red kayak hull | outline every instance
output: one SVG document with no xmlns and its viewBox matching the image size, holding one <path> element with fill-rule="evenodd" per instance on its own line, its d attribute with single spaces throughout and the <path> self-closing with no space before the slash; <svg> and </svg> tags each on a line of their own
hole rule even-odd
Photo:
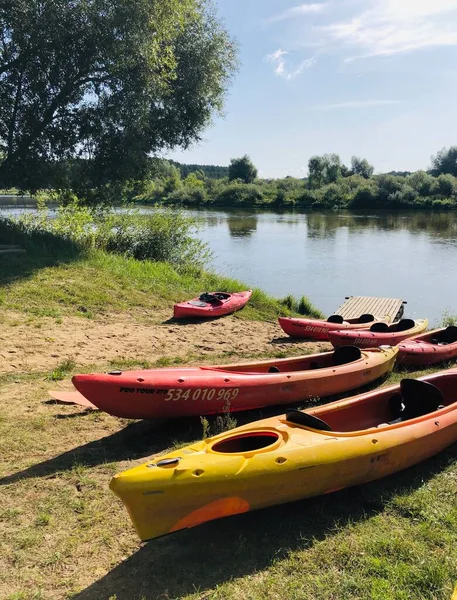
<svg viewBox="0 0 457 600">
<path fill-rule="evenodd" d="M 440 328 L 406 340 L 398 344 L 399 351 L 397 363 L 406 366 L 425 366 L 451 360 L 457 357 L 457 341 L 446 343 L 440 342 L 440 337 L 447 328 Z"/>
<path fill-rule="evenodd" d="M 379 378 L 392 370 L 398 352 L 397 348 L 363 350 L 354 360 L 342 363 L 336 360 L 337 351 L 286 359 L 276 359 L 262 362 L 211 367 L 180 367 L 146 370 L 76 375 L 72 379 L 74 385 L 81 394 L 100 409 L 118 417 L 147 419 L 151 418 L 192 416 L 253 409 L 270 405 L 294 403 L 305 399 L 328 396 L 358 388 Z"/>
<path fill-rule="evenodd" d="M 215 304 L 201 301 L 199 297 L 183 302 L 174 305 L 174 318 L 178 319 L 183 318 L 214 318 L 232 313 L 243 308 L 252 296 L 252 290 L 241 291 L 229 294 L 222 293 L 228 297 Z M 223 294 L 220 292 L 211 292 L 210 295 L 219 294 Z"/>
<path fill-rule="evenodd" d="M 352 323 L 349 321 L 343 321 L 343 323 L 337 323 L 314 319 L 278 317 L 279 324 L 285 333 L 291 337 L 295 338 L 320 340 L 325 341 L 329 341 L 329 331 L 365 330 L 370 328 L 374 323 L 380 321 L 374 319 L 366 324 L 356 323 Z"/>
<path fill-rule="evenodd" d="M 340 346 L 349 345 L 354 345 L 363 348 L 371 348 L 386 345 L 394 346 L 406 339 L 417 335 L 423 332 L 428 327 L 428 319 L 414 321 L 414 326 L 408 329 L 400 331 L 393 330 L 398 324 L 393 324 L 389 326 L 389 332 L 374 332 L 369 330 L 341 331 L 329 332 L 329 337 L 330 341 L 335 348 Z"/>
</svg>

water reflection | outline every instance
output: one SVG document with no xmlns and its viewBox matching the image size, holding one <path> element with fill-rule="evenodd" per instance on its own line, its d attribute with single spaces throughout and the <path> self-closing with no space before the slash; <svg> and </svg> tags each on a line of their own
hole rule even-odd
<svg viewBox="0 0 457 600">
<path fill-rule="evenodd" d="M 239 213 L 237 214 L 231 214 L 227 216 L 227 222 L 230 235 L 235 238 L 239 238 L 248 237 L 257 230 L 257 223 L 258 219 L 256 214 L 247 214 Z"/>
<path fill-rule="evenodd" d="M 369 230 L 390 232 L 395 231 L 407 231 L 412 234 L 421 233 L 427 233 L 436 238 L 450 239 L 457 237 L 457 220 L 454 212 L 433 212 L 415 211 L 391 213 L 384 211 L 373 213 L 351 213 L 343 211 L 339 212 L 313 212 L 308 214 L 308 224 L 309 238 L 326 238 L 333 237 L 340 228 L 345 227 L 352 233 Z"/>
</svg>

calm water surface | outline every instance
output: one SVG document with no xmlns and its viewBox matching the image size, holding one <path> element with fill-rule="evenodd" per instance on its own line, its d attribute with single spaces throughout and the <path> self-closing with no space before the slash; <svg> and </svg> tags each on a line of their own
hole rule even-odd
<svg viewBox="0 0 457 600">
<path fill-rule="evenodd" d="M 298 296 L 305 295 L 326 314 L 330 314 L 350 295 L 362 295 L 401 298 L 407 301 L 404 315 L 419 318 L 428 317 L 431 324 L 438 324 L 445 312 L 457 314 L 457 213 L 404 212 L 391 215 L 380 212 L 357 214 L 345 212 L 312 212 L 305 214 L 285 214 L 233 212 L 195 212 L 203 221 L 202 238 L 208 242 L 214 253 L 214 270 L 232 276 L 259 287 L 275 296 L 282 297 L 290 293 Z"/>
<path fill-rule="evenodd" d="M 347 295 L 362 295 L 401 298 L 407 301 L 405 316 L 420 318 L 428 317 L 431 325 L 440 323 L 445 312 L 457 315 L 457 214 L 410 211 L 389 214 L 385 211 L 357 213 L 341 212 L 277 213 L 233 211 L 188 211 L 201 220 L 202 226 L 199 236 L 208 243 L 213 253 L 213 271 L 245 281 L 249 286 L 258 287 L 277 297 L 306 295 L 320 309 L 327 314 L 334 312 Z M 13 211 L 0 208 L 0 212 L 16 213 L 20 210 L 17 206 Z"/>
</svg>

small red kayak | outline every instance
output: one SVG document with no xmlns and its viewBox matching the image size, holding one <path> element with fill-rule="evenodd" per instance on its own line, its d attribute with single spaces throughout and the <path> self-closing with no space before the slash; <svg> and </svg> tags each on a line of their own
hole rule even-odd
<svg viewBox="0 0 457 600">
<path fill-rule="evenodd" d="M 397 363 L 410 366 L 425 366 L 453 359 L 457 357 L 457 326 L 450 326 L 434 330 L 421 335 L 415 336 L 398 344 L 399 352 Z"/>
<path fill-rule="evenodd" d="M 321 340 L 329 340 L 329 331 L 344 330 L 356 330 L 369 329 L 375 322 L 382 322 L 370 314 L 364 314 L 355 319 L 344 320 L 341 315 L 331 315 L 326 321 L 314 319 L 282 317 L 278 318 L 279 324 L 286 334 L 295 338 L 301 338 Z"/>
<path fill-rule="evenodd" d="M 118 417 L 146 419 L 157 418 L 171 418 L 247 410 L 273 405 L 298 402 L 305 399 L 329 396 L 361 387 L 381 377 L 393 369 L 398 349 L 389 347 L 361 350 L 353 346 L 347 346 L 326 353 L 283 359 L 274 359 L 252 363 L 194 367 L 173 367 L 132 371 L 74 375 L 72 381 L 75 387 L 84 397 L 103 411 Z"/>
<path fill-rule="evenodd" d="M 380 322 L 371 326 L 369 330 L 362 330 L 346 331 L 342 330 L 329 332 L 329 337 L 330 341 L 334 347 L 349 345 L 353 345 L 367 348 L 378 347 L 384 345 L 389 345 L 394 346 L 403 340 L 419 334 L 426 330 L 428 325 L 428 319 L 423 319 L 414 321 L 413 319 L 403 319 L 390 325 Z"/>
<path fill-rule="evenodd" d="M 195 298 L 174 305 L 174 318 L 212 318 L 229 314 L 243 308 L 252 296 L 252 290 L 232 293 L 220 292 L 206 292 Z"/>
</svg>

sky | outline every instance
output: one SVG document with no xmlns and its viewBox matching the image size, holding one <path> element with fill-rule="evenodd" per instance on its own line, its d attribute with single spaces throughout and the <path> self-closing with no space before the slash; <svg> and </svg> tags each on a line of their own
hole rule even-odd
<svg viewBox="0 0 457 600">
<path fill-rule="evenodd" d="M 258 169 L 260 177 L 275 178 L 288 176 L 305 177 L 310 156 L 336 152 L 348 166 L 353 155 L 368 159 L 378 172 L 426 169 L 430 166 L 430 157 L 442 148 L 457 144 L 457 0 L 311 0 L 306 3 L 287 0 L 216 0 L 218 12 L 230 34 L 239 42 L 240 66 L 228 93 L 223 116 L 214 118 L 213 123 L 202 135 L 202 140 L 187 150 L 170 153 L 166 157 L 186 163 L 228 165 L 231 158 L 248 154 Z"/>
</svg>

